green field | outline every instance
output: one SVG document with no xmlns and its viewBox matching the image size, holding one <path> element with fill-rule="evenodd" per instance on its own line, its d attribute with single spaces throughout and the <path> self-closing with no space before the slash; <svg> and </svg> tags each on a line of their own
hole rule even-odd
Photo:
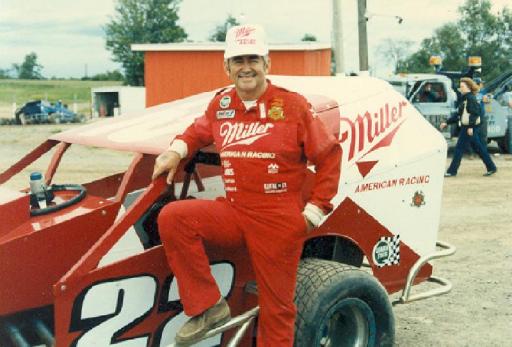
<svg viewBox="0 0 512 347">
<path fill-rule="evenodd" d="M 12 106 L 14 101 L 18 107 L 31 100 L 42 99 L 52 102 L 60 100 L 65 104 L 72 105 L 76 102 L 79 113 L 90 114 L 91 88 L 106 86 L 113 86 L 123 84 L 119 81 L 89 81 L 67 80 L 28 80 L 6 79 L 0 79 L 0 117 L 10 117 L 12 112 Z"/>
</svg>

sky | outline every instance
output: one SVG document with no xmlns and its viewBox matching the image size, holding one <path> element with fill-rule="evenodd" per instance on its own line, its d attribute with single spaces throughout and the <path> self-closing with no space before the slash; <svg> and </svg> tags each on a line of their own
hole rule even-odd
<svg viewBox="0 0 512 347">
<path fill-rule="evenodd" d="M 115 14 L 115 0 L 0 0 L 0 69 L 10 68 L 13 63 L 20 64 L 28 53 L 35 52 L 43 68 L 42 73 L 44 77 L 82 77 L 120 68 L 118 64 L 113 62 L 110 52 L 105 49 L 105 38 L 103 27 Z M 332 0 L 181 0 L 179 14 L 179 23 L 188 34 L 188 39 L 197 42 L 205 42 L 216 26 L 225 22 L 228 13 L 248 23 L 257 23 L 265 26 L 269 43 L 296 43 L 307 33 L 313 34 L 320 42 L 331 43 L 332 9 Z M 378 74 L 384 74 L 389 66 L 376 52 L 386 39 L 414 41 L 417 49 L 421 40 L 432 35 L 435 29 L 446 23 L 455 21 L 458 16 L 457 9 L 465 0 L 366 0 L 369 19 L 367 23 L 370 68 Z M 344 54 L 345 58 L 345 70 L 349 72 L 358 70 L 357 0 L 342 0 Z M 511 0 L 492 0 L 494 12 L 499 11 Z M 403 21 L 400 25 L 394 16 L 402 17 Z"/>
</svg>

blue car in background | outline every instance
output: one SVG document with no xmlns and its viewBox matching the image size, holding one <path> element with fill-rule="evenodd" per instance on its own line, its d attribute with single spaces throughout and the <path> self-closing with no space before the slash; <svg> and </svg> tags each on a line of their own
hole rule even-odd
<svg viewBox="0 0 512 347">
<path fill-rule="evenodd" d="M 66 105 L 63 105 L 59 100 L 54 104 L 44 100 L 37 100 L 28 102 L 23 106 L 15 111 L 15 119 L 17 124 L 25 125 L 26 124 L 55 123 L 66 123 L 79 122 L 83 121 L 83 116 L 77 114 L 69 110 Z"/>
</svg>

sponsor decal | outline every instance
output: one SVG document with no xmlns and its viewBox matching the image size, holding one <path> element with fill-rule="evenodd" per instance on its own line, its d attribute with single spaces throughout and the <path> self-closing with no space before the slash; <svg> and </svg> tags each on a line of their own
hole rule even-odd
<svg viewBox="0 0 512 347">
<path fill-rule="evenodd" d="M 268 173 L 271 174 L 277 174 L 279 172 L 279 168 L 278 164 L 274 163 L 272 163 L 268 165 L 267 170 L 268 168 Z"/>
<path fill-rule="evenodd" d="M 259 139 L 270 134 L 269 130 L 275 126 L 270 123 L 262 124 L 258 122 L 246 123 L 236 123 L 224 122 L 220 127 L 220 135 L 223 139 L 222 148 L 226 148 L 235 145 L 249 145 L 253 143 Z"/>
<path fill-rule="evenodd" d="M 234 176 L 234 169 L 232 168 L 225 168 L 224 173 L 225 176 Z"/>
<path fill-rule="evenodd" d="M 254 28 L 249 27 L 245 26 L 242 26 L 236 30 L 235 35 L 236 39 L 247 37 L 256 29 Z"/>
<path fill-rule="evenodd" d="M 245 151 L 223 151 L 219 154 L 221 158 L 238 158 L 259 159 L 274 159 L 276 158 L 276 154 L 271 152 L 265 152 Z"/>
<path fill-rule="evenodd" d="M 223 181 L 227 184 L 233 184 L 237 183 L 234 181 L 236 180 L 231 178 L 227 178 Z"/>
<path fill-rule="evenodd" d="M 370 191 L 379 190 L 401 186 L 421 184 L 428 184 L 430 180 L 430 175 L 421 175 L 419 176 L 415 176 L 396 178 L 384 180 L 383 181 L 362 183 L 356 187 L 355 192 L 358 193 Z"/>
<path fill-rule="evenodd" d="M 285 182 L 280 182 L 278 183 L 264 183 L 264 189 L 265 193 L 279 193 L 286 192 L 287 190 L 287 183 Z"/>
<path fill-rule="evenodd" d="M 400 236 L 398 235 L 388 237 L 381 237 L 378 241 L 373 248 L 373 261 L 376 266 L 380 268 L 386 266 L 390 266 L 399 264 L 400 260 Z"/>
<path fill-rule="evenodd" d="M 416 191 L 413 197 L 412 198 L 411 206 L 420 207 L 424 205 L 425 205 L 425 196 L 423 192 L 421 191 Z"/>
<path fill-rule="evenodd" d="M 283 106 L 283 100 L 279 98 L 276 98 L 272 100 L 270 104 L 270 108 L 268 112 L 268 118 L 269 118 L 274 121 L 284 120 L 285 119 L 284 115 Z"/>
<path fill-rule="evenodd" d="M 219 104 L 222 109 L 225 109 L 230 105 L 231 101 L 231 97 L 229 96 L 223 96 L 221 99 Z"/>
<path fill-rule="evenodd" d="M 236 187 L 228 186 L 229 187 L 225 187 L 225 191 L 228 192 L 236 192 L 237 190 L 237 188 Z"/>
<path fill-rule="evenodd" d="M 187 318 L 183 310 L 178 291 L 177 281 L 174 276 L 169 276 L 161 280 L 151 275 L 138 274 L 129 277 L 109 278 L 94 282 L 84 288 L 75 296 L 71 310 L 70 321 L 68 332 L 75 336 L 69 346 L 112 346 L 116 345 L 133 346 L 148 346 L 150 342 L 154 342 L 154 346 L 167 346 L 173 343 L 174 334 Z M 217 282 L 222 296 L 229 296 L 235 282 L 235 274 L 233 265 L 225 262 L 210 265 L 212 275 Z M 209 343 L 216 346 L 221 344 L 222 334 L 213 337 Z M 156 327 L 155 323 L 158 319 L 157 315 L 163 315 L 167 317 Z M 140 329 L 141 323 L 146 326 L 150 324 L 153 328 L 148 332 L 146 328 Z M 130 339 L 124 339 L 120 337 L 124 332 L 128 332 Z"/>
<path fill-rule="evenodd" d="M 227 168 L 231 167 L 231 162 L 228 160 L 223 160 L 222 163 L 223 167 Z"/>
<path fill-rule="evenodd" d="M 235 35 L 235 39 L 239 45 L 251 44 L 255 44 L 256 40 L 253 38 L 249 38 L 255 29 L 254 28 L 246 27 L 242 27 L 238 29 L 237 28 Z"/>
<path fill-rule="evenodd" d="M 227 110 L 221 110 L 216 112 L 216 118 L 219 119 L 231 119 L 235 117 L 235 110 L 231 109 Z"/>
<path fill-rule="evenodd" d="M 263 103 L 259 103 L 259 107 L 260 119 L 265 119 L 266 117 L 266 111 L 265 104 Z"/>
<path fill-rule="evenodd" d="M 359 114 L 353 122 L 350 118 L 341 116 L 340 121 L 340 135 L 339 142 L 343 149 L 343 161 L 352 161 L 354 158 L 359 160 L 369 153 L 380 148 L 390 146 L 399 128 L 405 119 L 405 113 L 402 109 L 409 104 L 405 101 L 400 101 L 395 105 L 385 104 L 375 111 L 366 111 L 363 115 Z M 364 161 L 357 162 L 360 173 L 364 177 L 374 168 L 378 161 L 373 161 L 369 162 Z"/>
</svg>

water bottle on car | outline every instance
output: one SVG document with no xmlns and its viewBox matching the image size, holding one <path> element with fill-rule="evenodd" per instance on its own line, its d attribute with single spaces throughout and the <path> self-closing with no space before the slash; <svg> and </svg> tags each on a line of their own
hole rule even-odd
<svg viewBox="0 0 512 347">
<path fill-rule="evenodd" d="M 34 202 L 31 198 L 31 203 L 32 207 L 39 208 L 47 208 L 46 196 L 46 192 L 47 188 L 42 175 L 40 172 L 32 172 L 30 175 L 30 188 L 31 192 L 35 197 Z"/>
</svg>

